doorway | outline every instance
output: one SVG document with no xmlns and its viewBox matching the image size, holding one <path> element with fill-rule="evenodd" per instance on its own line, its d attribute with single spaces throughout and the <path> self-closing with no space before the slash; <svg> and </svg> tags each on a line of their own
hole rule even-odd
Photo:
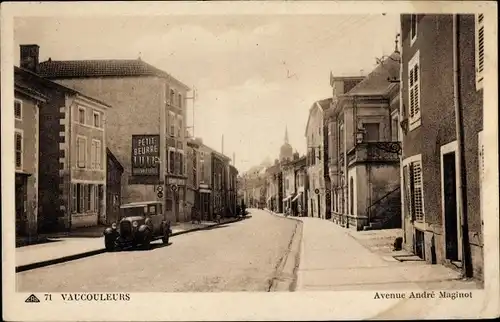
<svg viewBox="0 0 500 322">
<path fill-rule="evenodd" d="M 442 154 L 442 196 L 445 234 L 445 245 L 446 259 L 455 262 L 461 261 L 461 246 L 460 223 L 457 205 L 457 180 L 456 176 L 457 172 L 456 161 L 456 152 L 451 152 Z"/>
</svg>

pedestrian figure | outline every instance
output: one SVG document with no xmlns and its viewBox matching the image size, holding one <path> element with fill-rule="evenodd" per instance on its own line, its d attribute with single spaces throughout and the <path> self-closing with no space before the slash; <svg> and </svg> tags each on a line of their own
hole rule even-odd
<svg viewBox="0 0 500 322">
<path fill-rule="evenodd" d="M 200 215 L 195 205 L 193 205 L 191 209 L 191 213 L 192 221 L 193 225 L 195 223 L 201 224 L 201 220 Z"/>
</svg>

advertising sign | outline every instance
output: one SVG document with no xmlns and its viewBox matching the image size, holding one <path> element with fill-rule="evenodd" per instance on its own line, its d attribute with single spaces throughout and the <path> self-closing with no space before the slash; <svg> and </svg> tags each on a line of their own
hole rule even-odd
<svg viewBox="0 0 500 322">
<path fill-rule="evenodd" d="M 160 167 L 159 163 L 160 151 L 160 139 L 159 135 L 132 135 L 132 175 L 137 176 L 158 176 Z"/>
</svg>

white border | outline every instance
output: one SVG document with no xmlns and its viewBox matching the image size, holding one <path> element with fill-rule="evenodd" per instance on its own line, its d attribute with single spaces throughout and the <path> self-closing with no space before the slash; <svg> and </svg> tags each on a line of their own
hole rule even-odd
<svg viewBox="0 0 500 322">
<path fill-rule="evenodd" d="M 8 215 L 2 216 L 3 224 L 3 281 L 4 315 L 6 320 L 49 320 L 53 321 L 72 320 L 76 317 L 80 320 L 250 320 L 318 320 L 382 318 L 388 314 L 396 318 L 404 319 L 418 316 L 422 319 L 450 317 L 474 318 L 498 316 L 499 279 L 498 220 L 498 173 L 497 74 L 496 36 L 497 28 L 496 4 L 492 2 L 414 2 L 374 2 L 368 1 L 347 3 L 335 2 L 298 1 L 258 3 L 254 2 L 176 3 L 113 3 L 2 3 L 1 22 L 2 45 L 0 49 L 2 54 L 2 103 L 6 106 L 10 105 L 13 99 L 12 83 L 13 75 L 12 17 L 21 15 L 54 16 L 65 10 L 64 15 L 104 16 L 111 14 L 147 15 L 170 14 L 226 14 L 230 13 L 271 15 L 316 14 L 371 13 L 430 12 L 434 13 L 485 11 L 485 23 L 493 29 L 484 37 L 491 40 L 485 43 L 491 66 L 485 73 L 484 86 L 485 93 L 484 110 L 484 135 L 487 179 L 484 190 L 489 192 L 487 197 L 488 213 L 485 217 L 485 291 L 473 291 L 473 301 L 431 301 L 423 300 L 412 303 L 389 300 L 382 302 L 373 302 L 373 292 L 320 292 L 260 294 L 256 293 L 180 294 L 164 294 L 152 293 L 132 294 L 132 300 L 127 303 L 99 303 L 100 311 L 91 303 L 68 303 L 24 304 L 24 300 L 29 294 L 15 292 L 15 274 L 11 267 L 14 262 L 13 230 L 8 228 L 12 225 Z M 14 181 L 13 160 L 13 141 L 11 135 L 2 135 L 2 182 L 7 184 Z M 2 113 L 2 131 L 12 131 L 13 125 L 8 120 L 13 120 L 13 109 L 5 109 Z M 14 192 L 9 189 L 2 189 L 2 200 L 14 200 Z M 2 210 L 4 214 L 14 213 L 12 203 L 2 201 Z M 363 308 L 358 307 L 363 302 Z"/>
</svg>

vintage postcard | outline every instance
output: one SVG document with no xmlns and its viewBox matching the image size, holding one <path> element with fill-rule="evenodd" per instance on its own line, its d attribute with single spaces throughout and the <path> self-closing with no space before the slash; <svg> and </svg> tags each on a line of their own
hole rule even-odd
<svg viewBox="0 0 500 322">
<path fill-rule="evenodd" d="M 139 2 L 1 3 L 2 194 L 3 318 L 8 321 L 196 321 L 417 319 L 499 317 L 499 274 L 497 8 L 496 2 L 432 1 L 220 1 Z"/>
</svg>

